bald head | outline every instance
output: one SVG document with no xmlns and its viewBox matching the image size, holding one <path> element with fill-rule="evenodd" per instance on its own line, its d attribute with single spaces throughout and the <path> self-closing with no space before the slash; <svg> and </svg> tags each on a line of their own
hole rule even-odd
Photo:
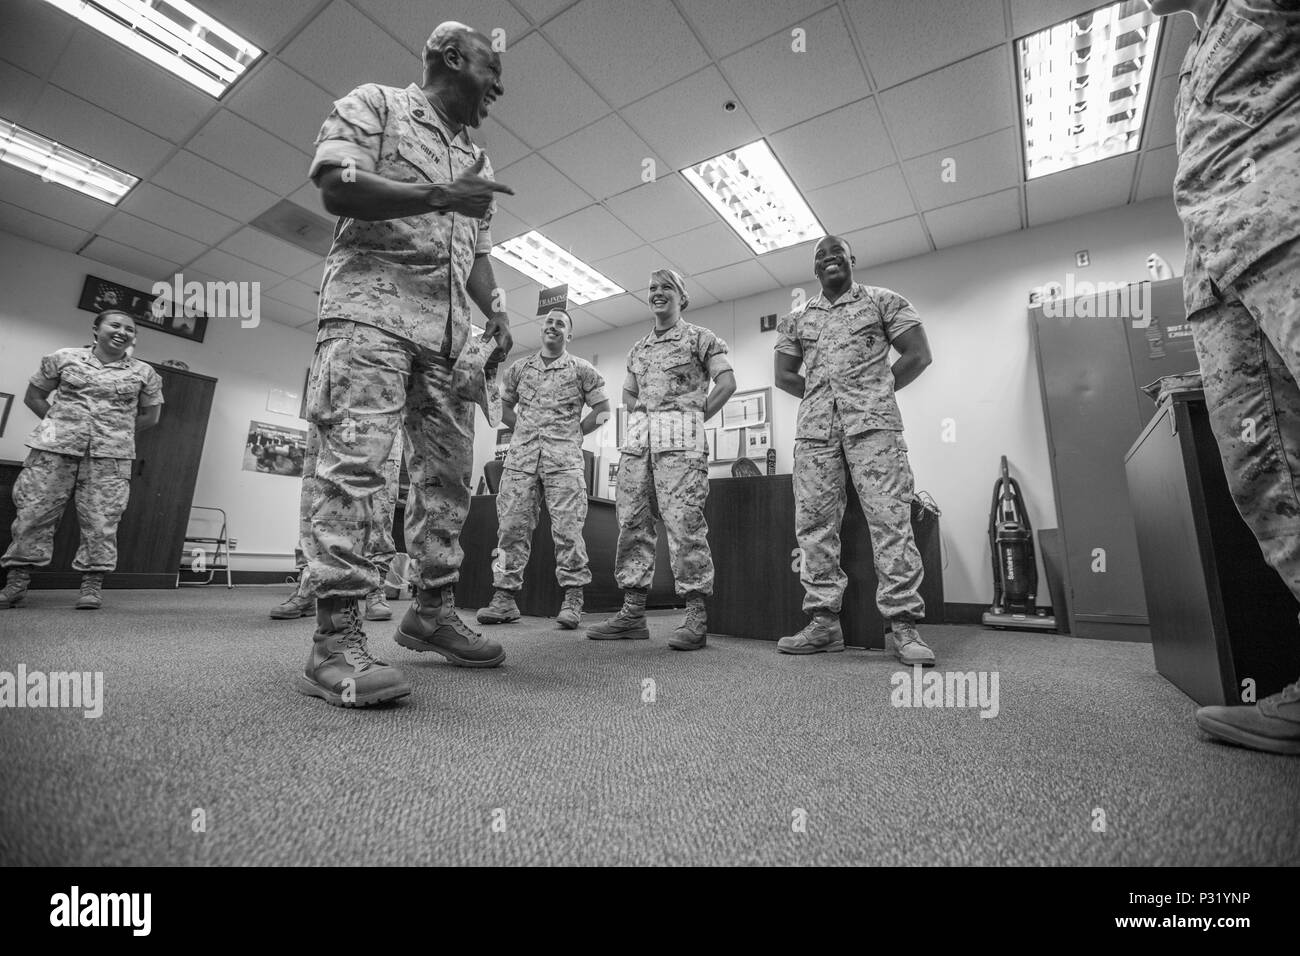
<svg viewBox="0 0 1300 956">
<path fill-rule="evenodd" d="M 487 36 L 459 21 L 447 21 L 437 26 L 426 42 L 424 49 L 424 90 L 441 109 L 445 116 L 457 124 L 478 127 L 485 117 L 492 102 L 503 94 L 500 57 Z"/>
<path fill-rule="evenodd" d="M 836 295 L 852 283 L 852 272 L 854 261 L 850 244 L 843 237 L 827 236 L 817 243 L 814 252 L 814 273 L 821 283 L 824 292 Z"/>
</svg>

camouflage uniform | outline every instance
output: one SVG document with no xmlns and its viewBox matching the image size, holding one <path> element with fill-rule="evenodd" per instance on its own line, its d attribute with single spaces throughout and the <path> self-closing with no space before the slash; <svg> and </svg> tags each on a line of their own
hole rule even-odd
<svg viewBox="0 0 1300 956">
<path fill-rule="evenodd" d="M 135 452 L 135 426 L 139 408 L 163 404 L 162 379 L 149 364 L 129 357 L 105 366 L 89 347 L 63 349 L 44 357 L 30 383 L 43 391 L 55 389 L 50 410 L 25 444 L 32 449 L 12 490 L 17 516 L 12 526 L 12 543 L 0 561 L 0 566 L 47 566 L 52 559 L 54 535 L 69 498 L 74 496 L 82 538 L 72 567 L 79 571 L 94 573 L 113 571 L 117 561 L 116 529 L 129 500 L 129 484 Z"/>
<path fill-rule="evenodd" d="M 382 572 L 374 557 L 384 547 L 373 531 L 395 437 L 404 424 L 411 491 L 406 510 L 406 538 L 416 570 L 413 586 L 435 591 L 458 580 L 462 556 L 459 537 L 469 506 L 474 406 L 452 390 L 452 367 L 471 331 L 467 281 L 477 255 L 489 253 L 491 209 L 482 220 L 440 213 L 381 221 L 340 218 L 326 263 L 320 298 L 320 325 L 308 388 L 309 435 L 303 486 L 303 540 L 309 545 L 310 573 L 315 597 L 361 597 L 380 586 Z M 336 102 L 319 135 L 311 176 L 330 166 L 351 167 L 401 182 L 449 182 L 470 168 L 483 153 L 461 132 L 454 139 L 415 83 L 403 90 L 368 83 Z M 486 162 L 480 175 L 491 179 L 491 164 Z"/>
<path fill-rule="evenodd" d="M 1211 418 L 1229 485 L 1239 510 L 1258 539 L 1265 558 L 1300 600 L 1300 317 L 1300 67 L 1300 1 L 1228 0 L 1213 7 L 1186 53 L 1180 73 L 1177 126 L 1179 165 L 1175 180 L 1175 201 L 1188 238 L 1184 290 Z"/>
<path fill-rule="evenodd" d="M 561 588 L 584 587 L 591 579 L 583 532 L 587 509 L 581 424 L 582 408 L 607 401 L 604 379 L 590 363 L 566 352 L 548 365 L 539 353 L 511 364 L 503 380 L 503 403 L 516 406 L 516 426 L 505 462 L 497 503 L 499 530 L 499 554 L 494 567 L 494 586 L 499 590 L 519 591 L 531 548 L 531 539 L 539 514 L 539 497 L 544 494 L 551 521 L 556 554 L 556 576 Z"/>
<path fill-rule="evenodd" d="M 801 579 L 805 589 L 804 611 L 839 613 L 847 579 L 840 565 L 840 529 L 847 502 L 845 479 L 846 464 L 859 496 L 870 531 L 878 579 L 877 606 L 886 621 L 913 622 L 924 617 L 924 603 L 919 594 L 923 566 L 913 540 L 910 513 L 914 487 L 889 362 L 890 342 L 921 323 L 909 302 L 890 290 L 855 283 L 832 305 L 821 293 L 778 323 L 777 351 L 803 360 L 806 388 L 798 411 L 793 474 L 797 539 L 802 552 Z"/>
<path fill-rule="evenodd" d="M 616 507 L 620 527 L 616 560 L 616 581 L 622 589 L 649 589 L 653 579 L 657 536 L 654 520 L 662 518 L 667 534 L 677 595 L 712 594 L 713 568 L 703 508 L 708 494 L 708 469 L 703 430 L 703 411 L 711 380 L 732 369 L 725 342 L 709 330 L 680 320 L 662 337 L 652 331 L 633 346 L 626 361 L 630 379 L 624 389 L 638 395 L 638 410 L 630 413 L 617 476 Z"/>
</svg>

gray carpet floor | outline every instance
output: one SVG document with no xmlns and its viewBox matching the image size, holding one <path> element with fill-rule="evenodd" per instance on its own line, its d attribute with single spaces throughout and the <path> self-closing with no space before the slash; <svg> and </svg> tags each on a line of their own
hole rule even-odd
<svg viewBox="0 0 1300 956">
<path fill-rule="evenodd" d="M 491 629 L 509 651 L 503 667 L 465 670 L 394 645 L 392 624 L 370 624 L 371 646 L 404 670 L 415 690 L 403 703 L 348 711 L 296 694 L 291 683 L 306 657 L 312 622 L 267 619 L 286 587 L 107 592 L 104 611 L 76 612 L 71 591 L 32 592 L 23 608 L 0 612 L 0 669 L 103 671 L 105 703 L 98 720 L 64 709 L 0 709 L 0 865 L 481 864 L 1258 865 L 1295 863 L 1300 855 L 1300 762 L 1210 742 L 1194 727 L 1192 702 L 1155 672 L 1150 646 L 953 626 L 924 628 L 944 671 L 998 672 L 999 714 L 982 719 L 977 708 L 895 708 L 891 676 L 903 668 L 881 651 L 790 658 L 766 642 L 714 637 L 702 652 L 673 652 L 665 644 L 678 615 L 653 614 L 650 642 L 593 642 L 537 617 Z"/>
</svg>

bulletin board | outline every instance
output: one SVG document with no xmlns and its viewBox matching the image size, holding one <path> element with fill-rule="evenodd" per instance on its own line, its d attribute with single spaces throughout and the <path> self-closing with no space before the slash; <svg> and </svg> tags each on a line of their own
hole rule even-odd
<svg viewBox="0 0 1300 956">
<path fill-rule="evenodd" d="M 706 437 L 710 463 L 725 463 L 747 458 L 757 463 L 765 461 L 767 452 L 772 447 L 771 420 L 771 388 L 763 388 L 734 393 L 713 422 L 713 427 L 706 427 Z"/>
</svg>

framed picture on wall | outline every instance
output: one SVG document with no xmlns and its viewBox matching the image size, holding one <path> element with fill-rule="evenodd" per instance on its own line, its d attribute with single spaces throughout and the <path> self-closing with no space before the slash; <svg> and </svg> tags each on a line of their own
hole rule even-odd
<svg viewBox="0 0 1300 956">
<path fill-rule="evenodd" d="M 0 438 L 4 435 L 6 430 L 7 422 L 15 395 L 8 393 L 0 393 Z"/>
<path fill-rule="evenodd" d="M 204 340 L 208 318 L 202 312 L 184 304 L 168 302 L 168 308 L 160 315 L 154 313 L 155 295 L 87 274 L 78 305 L 79 309 L 97 314 L 107 309 L 120 309 L 133 317 L 138 327 L 147 328 L 199 342 Z"/>
</svg>

